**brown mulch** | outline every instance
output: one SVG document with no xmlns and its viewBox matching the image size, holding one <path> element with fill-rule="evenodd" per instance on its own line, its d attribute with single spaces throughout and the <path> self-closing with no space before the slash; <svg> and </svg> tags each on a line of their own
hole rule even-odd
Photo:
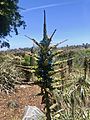
<svg viewBox="0 0 90 120">
<path fill-rule="evenodd" d="M 22 117 L 24 112 L 24 108 L 26 105 L 35 106 L 36 106 L 42 110 L 43 110 L 43 105 L 41 103 L 41 98 L 42 100 L 41 96 L 35 96 L 40 92 L 40 88 L 38 86 L 34 85 L 35 86 L 19 86 L 16 88 L 16 92 L 14 93 L 10 93 L 12 94 L 8 95 L 2 92 L 0 92 L 0 120 L 21 120 Z M 11 108 L 8 106 L 8 102 L 12 101 L 10 100 L 15 101 L 17 102 L 19 106 L 16 108 Z"/>
</svg>

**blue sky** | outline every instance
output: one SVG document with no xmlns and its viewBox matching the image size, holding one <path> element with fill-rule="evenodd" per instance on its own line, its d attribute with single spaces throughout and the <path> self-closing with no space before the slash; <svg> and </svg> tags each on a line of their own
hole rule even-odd
<svg viewBox="0 0 90 120">
<path fill-rule="evenodd" d="M 57 30 L 53 38 L 52 43 L 54 44 L 64 40 L 64 39 L 68 39 L 68 41 L 60 45 L 60 46 L 69 45 L 79 44 L 86 43 L 90 43 L 90 0 L 20 0 L 19 5 L 21 7 L 25 9 L 26 10 L 20 10 L 21 15 L 25 18 L 22 19 L 24 19 L 27 25 L 26 29 L 24 31 L 21 27 L 19 30 L 19 34 L 17 37 L 13 32 L 12 35 L 13 36 L 12 38 L 8 37 L 6 38 L 10 40 L 11 48 L 16 48 L 31 47 L 33 42 L 23 36 L 26 35 L 32 37 L 30 38 L 34 38 L 38 41 L 42 40 L 43 30 L 43 12 L 44 8 L 46 10 L 47 26 L 48 35 L 50 36 L 54 30 L 54 29 L 58 29 Z"/>
</svg>

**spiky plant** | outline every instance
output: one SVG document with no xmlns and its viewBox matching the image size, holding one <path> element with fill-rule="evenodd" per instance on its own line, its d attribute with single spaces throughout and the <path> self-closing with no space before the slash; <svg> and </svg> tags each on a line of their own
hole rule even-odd
<svg viewBox="0 0 90 120">
<path fill-rule="evenodd" d="M 50 107 L 53 103 L 52 101 L 53 97 L 52 99 L 53 93 L 53 89 L 54 89 L 53 85 L 52 85 L 54 81 L 53 76 L 55 74 L 59 72 L 60 72 L 66 68 L 61 68 L 57 70 L 54 70 L 54 66 L 56 66 L 62 63 L 60 62 L 62 61 L 58 61 L 55 63 L 53 62 L 53 58 L 58 55 L 62 53 L 62 50 L 59 50 L 54 52 L 54 50 L 58 45 L 62 43 L 61 41 L 60 43 L 53 46 L 50 45 L 53 36 L 56 31 L 56 28 L 54 31 L 52 35 L 50 36 L 52 37 L 48 37 L 47 35 L 46 26 L 46 19 L 45 10 L 44 13 L 44 25 L 43 34 L 43 38 L 40 42 L 39 44 L 35 39 L 32 39 L 27 36 L 25 37 L 27 37 L 33 41 L 38 47 L 39 51 L 38 49 L 38 55 L 33 57 L 36 57 L 37 61 L 37 66 L 33 68 L 34 71 L 36 76 L 37 76 L 38 80 L 39 81 L 35 82 L 35 84 L 37 83 L 40 87 L 41 88 L 41 92 L 40 95 L 42 95 L 42 103 L 45 104 L 46 119 L 49 120 L 51 120 L 51 111 Z M 32 71 L 32 67 L 31 70 Z"/>
<path fill-rule="evenodd" d="M 84 117 L 87 118 L 87 116 L 82 117 L 83 111 L 81 106 L 85 106 L 85 92 L 88 85 L 89 87 L 89 83 L 85 80 L 85 76 L 84 78 L 77 75 L 78 77 L 78 78 L 76 77 L 75 72 L 72 71 L 73 67 L 73 62 L 72 64 L 74 58 L 72 58 L 72 54 L 71 50 L 68 56 L 68 59 L 59 61 L 54 61 L 57 55 L 58 56 L 60 57 L 61 53 L 63 56 L 63 51 L 61 50 L 56 50 L 55 52 L 55 49 L 61 42 L 59 44 L 52 46 L 50 44 L 52 40 L 52 38 L 56 30 L 53 33 L 50 38 L 47 36 L 46 25 L 46 19 L 45 10 L 44 12 L 44 25 L 43 40 L 39 43 L 34 39 L 29 38 L 31 37 L 25 36 L 28 38 L 32 40 L 38 47 L 38 52 L 36 56 L 36 54 L 32 55 L 36 60 L 37 62 L 37 66 L 29 66 L 27 67 L 30 72 L 34 72 L 38 79 L 39 80 L 34 81 L 34 85 L 35 84 L 39 85 L 41 89 L 41 93 L 38 95 L 42 95 L 42 103 L 46 104 L 45 105 L 46 120 L 56 120 L 56 115 L 58 115 L 57 119 L 66 120 L 75 120 L 77 117 L 77 120 L 84 119 Z M 70 75 L 69 76 L 65 76 L 64 71 L 67 68 L 66 63 L 68 66 Z M 81 114 L 78 115 L 78 114 L 81 110 Z M 66 77 L 66 81 L 65 79 L 64 77 Z M 52 108 L 53 110 L 54 112 L 52 112 Z M 26 70 L 26 67 L 22 67 L 25 68 Z M 65 82 L 63 81 L 64 79 L 65 81 Z M 65 61 L 65 65 L 64 63 Z M 53 113 L 55 112 L 55 114 Z"/>
<path fill-rule="evenodd" d="M 16 68 L 15 61 L 16 61 L 15 56 L 10 54 L 11 55 L 8 54 L 6 55 L 0 55 L 0 61 L 1 59 L 0 66 L 0 87 L 1 91 L 6 91 L 4 92 L 8 93 L 14 90 L 15 85 L 15 81 L 16 82 L 18 77 L 20 77 L 20 73 L 18 69 Z M 18 60 L 17 62 L 19 62 Z"/>
<path fill-rule="evenodd" d="M 30 51 L 31 52 L 26 52 L 21 62 L 21 65 L 26 66 L 34 66 L 35 62 L 34 61 L 34 57 L 31 56 L 31 54 L 34 54 L 34 47 L 32 47 Z M 34 76 L 32 72 L 28 71 L 27 69 L 23 69 L 23 70 L 25 77 L 25 81 L 28 82 L 32 79 L 33 81 L 33 76 Z"/>
<path fill-rule="evenodd" d="M 67 63 L 68 67 L 68 72 L 71 73 L 72 71 L 72 51 L 70 51 L 68 55 L 68 59 Z"/>
</svg>

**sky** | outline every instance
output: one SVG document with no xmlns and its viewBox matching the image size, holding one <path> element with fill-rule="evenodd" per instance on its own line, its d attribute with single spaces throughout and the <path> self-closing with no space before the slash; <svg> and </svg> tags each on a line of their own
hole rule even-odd
<svg viewBox="0 0 90 120">
<path fill-rule="evenodd" d="M 26 35 L 37 40 L 39 43 L 41 39 L 42 41 L 43 35 L 43 12 L 45 9 L 46 13 L 47 29 L 48 35 L 49 37 L 56 28 L 57 30 L 52 40 L 52 44 L 55 44 L 66 39 L 69 39 L 66 42 L 61 44 L 60 46 L 72 45 L 76 44 L 74 45 L 85 43 L 89 43 L 90 45 L 90 0 L 19 0 L 19 4 L 18 4 L 22 9 L 21 8 L 20 13 L 23 17 L 24 22 L 25 21 L 27 26 L 25 30 L 22 29 L 22 26 L 19 30 L 19 34 L 20 35 L 16 36 L 15 33 L 10 34 L 12 35 L 12 38 L 8 37 L 6 38 L 10 40 L 11 49 L 18 48 L 30 47 L 33 45 L 32 41 L 25 37 L 25 35 Z"/>
</svg>

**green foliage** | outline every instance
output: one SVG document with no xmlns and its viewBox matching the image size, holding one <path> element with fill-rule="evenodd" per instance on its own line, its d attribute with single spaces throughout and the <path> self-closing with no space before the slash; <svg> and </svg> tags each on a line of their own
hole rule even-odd
<svg viewBox="0 0 90 120">
<path fill-rule="evenodd" d="M 29 81 L 34 79 L 34 73 L 31 72 L 26 69 L 25 70 L 25 65 L 26 67 L 29 66 L 33 67 L 35 64 L 35 60 L 33 56 L 31 55 L 34 54 L 33 46 L 30 51 L 31 52 L 27 52 L 22 59 L 21 64 L 23 67 L 23 69 L 22 69 L 24 73 L 26 80 L 24 81 L 28 82 L 29 82 Z"/>
<path fill-rule="evenodd" d="M 25 27 L 26 26 L 24 20 L 23 22 L 22 17 L 19 12 L 19 8 L 17 4 L 18 4 L 19 1 L 17 0 L 0 0 L 0 38 L 4 38 L 8 35 L 10 35 L 10 33 L 14 31 L 16 34 L 17 36 L 18 34 L 18 28 L 22 26 L 23 26 L 24 29 Z M 8 47 L 9 49 L 10 45 L 9 42 L 5 40 L 4 41 L 0 40 L 0 48 L 4 47 Z"/>
<path fill-rule="evenodd" d="M 14 30 L 16 34 L 18 34 L 17 27 L 19 27 L 23 25 L 25 28 L 25 22 L 21 20 L 21 15 L 19 13 L 19 7 L 17 6 L 18 2 L 18 0 L 1 0 L 0 3 L 0 36 L 1 38 L 6 36 L 10 34 L 10 32 Z"/>
<path fill-rule="evenodd" d="M 29 55 L 25 55 L 23 59 L 21 64 L 27 66 L 31 65 L 30 64 L 31 58 Z"/>
</svg>

